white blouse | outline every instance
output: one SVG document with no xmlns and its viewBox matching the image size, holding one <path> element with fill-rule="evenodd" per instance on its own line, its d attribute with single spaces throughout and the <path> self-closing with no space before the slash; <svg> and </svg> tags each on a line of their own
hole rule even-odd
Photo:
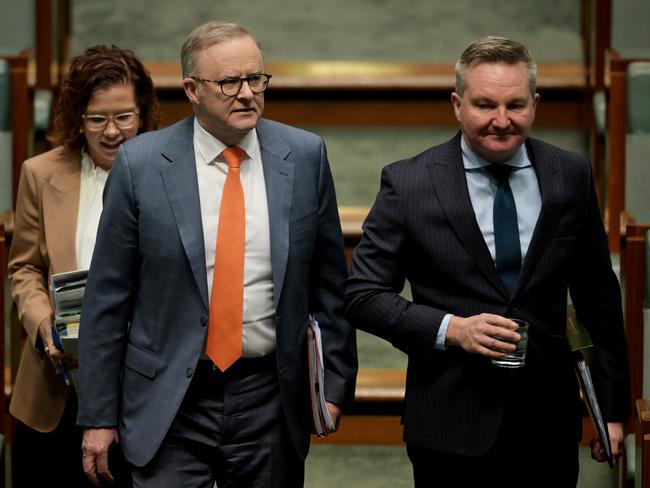
<svg viewBox="0 0 650 488">
<path fill-rule="evenodd" d="M 77 219 L 76 234 L 76 256 L 78 269 L 89 269 L 95 244 L 98 226 L 103 207 L 102 198 L 104 188 L 109 171 L 95 165 L 89 154 L 82 150 L 79 207 Z"/>
</svg>

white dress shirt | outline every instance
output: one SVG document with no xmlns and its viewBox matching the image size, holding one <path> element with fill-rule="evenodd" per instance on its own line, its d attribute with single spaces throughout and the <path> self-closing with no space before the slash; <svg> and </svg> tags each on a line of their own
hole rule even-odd
<svg viewBox="0 0 650 488">
<path fill-rule="evenodd" d="M 89 269 L 95 244 L 98 226 L 103 207 L 102 198 L 105 184 L 109 171 L 95 165 L 89 154 L 82 149 L 80 181 L 80 192 L 75 241 L 77 266 L 78 269 Z"/>
<path fill-rule="evenodd" d="M 240 167 L 240 178 L 244 194 L 246 218 L 242 345 L 242 357 L 254 357 L 266 355 L 275 349 L 275 314 L 270 250 L 270 231 L 266 190 L 260 147 L 255 129 L 253 129 L 236 145 L 247 153 Z M 227 146 L 203 129 L 195 118 L 193 138 L 201 211 L 207 275 L 208 296 L 211 296 L 218 225 L 221 199 L 228 170 L 228 166 L 221 154 Z"/>
</svg>

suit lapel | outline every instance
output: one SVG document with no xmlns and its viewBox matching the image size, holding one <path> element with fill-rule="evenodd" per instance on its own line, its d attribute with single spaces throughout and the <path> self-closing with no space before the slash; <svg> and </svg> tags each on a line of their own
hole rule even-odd
<svg viewBox="0 0 650 488">
<path fill-rule="evenodd" d="M 271 257 L 274 292 L 274 300 L 276 308 L 281 294 L 285 276 L 289 250 L 289 222 L 291 207 L 295 167 L 293 163 L 287 160 L 292 149 L 268 127 L 268 123 L 262 118 L 256 127 L 261 149 L 261 154 L 264 172 L 269 218 Z"/>
<path fill-rule="evenodd" d="M 440 146 L 438 151 L 434 153 L 429 165 L 433 187 L 451 228 L 486 278 L 504 297 L 508 298 L 507 293 L 499 278 L 495 265 L 476 220 L 467 185 L 462 157 L 460 141 L 460 132 L 452 140 Z"/>
<path fill-rule="evenodd" d="M 542 201 L 542 205 L 525 260 L 522 264 L 522 269 L 512 294 L 517 294 L 520 289 L 524 287 L 553 235 L 553 228 L 556 224 L 560 216 L 559 199 L 560 185 L 559 170 L 555 156 L 533 139 L 529 139 L 527 143 L 528 153 L 538 180 Z"/>
<path fill-rule="evenodd" d="M 193 143 L 193 116 L 179 123 L 171 134 L 169 141 L 162 153 L 163 158 L 160 169 L 163 184 L 179 233 L 181 241 L 206 308 L 208 307 L 207 281 L 205 263 L 205 254 L 196 167 Z"/>
<path fill-rule="evenodd" d="M 44 222 L 46 241 L 50 262 L 50 266 L 54 273 L 73 270 L 77 269 L 76 252 L 76 229 L 79 205 L 80 185 L 80 155 L 68 150 L 60 149 L 55 160 L 56 168 L 51 179 L 44 183 L 42 192 Z"/>
</svg>

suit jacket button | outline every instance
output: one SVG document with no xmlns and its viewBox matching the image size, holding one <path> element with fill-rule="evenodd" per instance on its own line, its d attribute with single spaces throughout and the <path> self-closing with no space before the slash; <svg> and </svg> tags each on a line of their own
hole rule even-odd
<svg viewBox="0 0 650 488">
<path fill-rule="evenodd" d="M 193 374 L 193 369 L 191 368 L 187 368 L 185 374 L 187 378 L 191 378 Z"/>
<path fill-rule="evenodd" d="M 201 323 L 202 327 L 206 327 L 208 323 L 208 321 L 207 317 L 203 316 L 202 318 L 201 316 Z"/>
</svg>

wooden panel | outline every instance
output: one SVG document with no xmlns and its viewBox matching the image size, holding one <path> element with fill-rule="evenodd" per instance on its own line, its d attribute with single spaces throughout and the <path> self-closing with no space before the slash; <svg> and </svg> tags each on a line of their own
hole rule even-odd
<svg viewBox="0 0 650 488">
<path fill-rule="evenodd" d="M 35 22 L 36 48 L 36 87 L 40 89 L 44 89 L 48 90 L 52 89 L 52 85 L 51 68 L 53 60 L 53 51 L 52 47 L 53 33 L 53 19 L 52 0 L 36 0 L 36 18 Z"/>
<path fill-rule="evenodd" d="M 341 420 L 339 430 L 335 433 L 324 438 L 312 437 L 312 444 L 356 444 L 379 445 L 404 445 L 402 438 L 402 427 L 399 416 L 373 416 L 351 415 L 344 415 Z"/>
<path fill-rule="evenodd" d="M 606 53 L 611 47 L 612 1 L 613 0 L 590 0 L 590 7 L 591 23 L 590 41 L 589 72 L 590 84 L 593 90 L 601 90 L 605 89 Z"/>
<path fill-rule="evenodd" d="M 441 126 L 456 127 L 457 125 L 448 93 L 443 97 L 434 97 L 432 93 L 416 94 L 412 92 L 405 96 L 375 92 L 372 97 L 350 94 L 327 94 L 320 92 L 303 92 L 299 94 L 281 93 L 270 88 L 265 101 L 264 117 L 300 127 L 326 126 L 345 127 L 371 126 L 376 127 L 422 126 L 426 127 Z M 560 94 L 542 93 L 542 100 L 537 111 L 535 127 L 571 128 L 588 129 L 591 119 L 585 104 L 582 93 L 566 93 Z M 161 125 L 166 126 L 192 114 L 191 106 L 182 92 L 158 91 L 161 104 Z"/>
<path fill-rule="evenodd" d="M 266 95 L 265 117 L 301 127 L 321 125 L 343 127 L 370 126 L 457 126 L 450 99 L 454 83 L 453 65 L 423 64 L 322 62 L 318 63 L 288 63 L 267 65 L 267 70 L 274 75 Z M 582 128 L 589 129 L 591 120 L 590 107 L 584 96 L 586 72 L 578 63 L 540 65 L 538 87 L 543 99 L 536 116 L 536 126 Z M 145 63 L 152 75 L 162 106 L 162 126 L 168 125 L 190 114 L 191 108 L 182 89 L 179 63 L 165 62 Z"/>
</svg>

